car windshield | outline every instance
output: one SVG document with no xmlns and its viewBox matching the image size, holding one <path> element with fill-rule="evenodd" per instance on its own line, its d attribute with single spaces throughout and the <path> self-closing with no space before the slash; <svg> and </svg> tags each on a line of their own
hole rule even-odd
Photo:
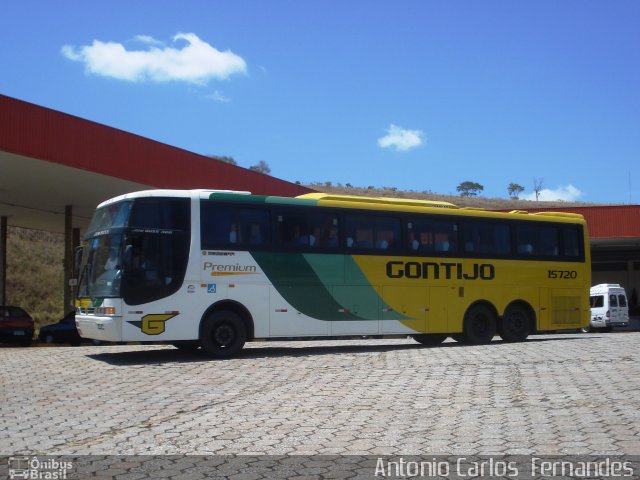
<svg viewBox="0 0 640 480">
<path fill-rule="evenodd" d="M 9 306 L 7 307 L 0 307 L 0 317 L 18 317 L 27 316 L 26 312 L 20 308 L 18 307 L 13 307 Z"/>
</svg>

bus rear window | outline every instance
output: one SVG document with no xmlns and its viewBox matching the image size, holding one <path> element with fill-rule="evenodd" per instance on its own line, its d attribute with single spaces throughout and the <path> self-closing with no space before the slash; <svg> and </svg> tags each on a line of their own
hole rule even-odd
<svg viewBox="0 0 640 480">
<path fill-rule="evenodd" d="M 619 306 L 622 307 L 627 307 L 626 295 L 618 295 Z"/>
</svg>

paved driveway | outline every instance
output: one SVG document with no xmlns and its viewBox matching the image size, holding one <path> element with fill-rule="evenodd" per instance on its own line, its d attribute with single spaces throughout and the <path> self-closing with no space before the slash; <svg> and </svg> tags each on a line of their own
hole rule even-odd
<svg viewBox="0 0 640 480">
<path fill-rule="evenodd" d="M 484 346 L 462 346 L 450 341 L 439 347 L 424 348 L 410 340 L 378 340 L 250 343 L 239 358 L 216 361 L 165 346 L 129 346 L 34 348 L 0 348 L 0 455 L 169 454 L 351 454 L 356 455 L 497 454 L 549 455 L 600 454 L 640 455 L 640 333 L 538 335 L 521 344 L 494 343 Z"/>
</svg>

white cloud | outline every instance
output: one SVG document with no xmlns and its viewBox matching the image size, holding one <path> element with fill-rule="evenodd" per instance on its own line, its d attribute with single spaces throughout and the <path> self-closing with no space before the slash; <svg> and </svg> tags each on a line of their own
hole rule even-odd
<svg viewBox="0 0 640 480">
<path fill-rule="evenodd" d="M 166 45 L 165 44 L 165 43 L 152 37 L 153 36 L 143 35 L 136 35 L 133 40 L 143 43 L 151 45 L 162 46 Z"/>
<path fill-rule="evenodd" d="M 223 103 L 227 103 L 231 102 L 231 98 L 230 98 L 226 96 L 218 90 L 217 90 L 210 94 L 205 96 L 205 98 L 218 102 Z"/>
<path fill-rule="evenodd" d="M 406 151 L 419 146 L 423 143 L 424 132 L 417 130 L 410 130 L 391 124 L 388 129 L 386 135 L 378 139 L 378 145 L 382 148 L 387 148 L 394 149 L 397 151 Z"/>
<path fill-rule="evenodd" d="M 148 46 L 146 50 L 127 50 L 122 43 L 95 41 L 91 45 L 76 47 L 66 45 L 62 47 L 61 52 L 68 59 L 84 63 L 88 73 L 134 82 L 148 80 L 157 82 L 180 81 L 197 84 L 204 84 L 213 79 L 226 79 L 235 73 L 246 73 L 246 61 L 229 50 L 223 51 L 218 50 L 192 33 L 179 33 L 173 37 L 173 43 L 186 42 L 179 48 L 162 46 L 162 43 L 149 36 L 141 35 L 134 38 Z"/>
<path fill-rule="evenodd" d="M 543 201 L 564 201 L 571 202 L 576 201 L 583 196 L 583 192 L 570 184 L 566 186 L 561 186 L 553 190 L 549 189 L 541 189 L 538 200 Z M 536 196 L 535 191 L 531 193 L 519 197 L 525 200 L 536 200 Z"/>
</svg>

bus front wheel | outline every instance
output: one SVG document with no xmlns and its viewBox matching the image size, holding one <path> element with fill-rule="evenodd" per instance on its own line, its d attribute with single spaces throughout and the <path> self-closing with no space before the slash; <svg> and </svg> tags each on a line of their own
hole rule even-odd
<svg viewBox="0 0 640 480">
<path fill-rule="evenodd" d="M 462 337 L 465 343 L 478 345 L 479 344 L 485 344 L 490 342 L 497 331 L 496 316 L 490 308 L 484 305 L 475 305 L 469 309 L 465 315 L 464 320 Z"/>
<path fill-rule="evenodd" d="M 202 323 L 200 335 L 200 342 L 205 353 L 213 357 L 229 357 L 239 352 L 243 347 L 246 340 L 246 327 L 239 315 L 232 311 L 225 310 L 214 312 L 208 315 Z"/>
</svg>

